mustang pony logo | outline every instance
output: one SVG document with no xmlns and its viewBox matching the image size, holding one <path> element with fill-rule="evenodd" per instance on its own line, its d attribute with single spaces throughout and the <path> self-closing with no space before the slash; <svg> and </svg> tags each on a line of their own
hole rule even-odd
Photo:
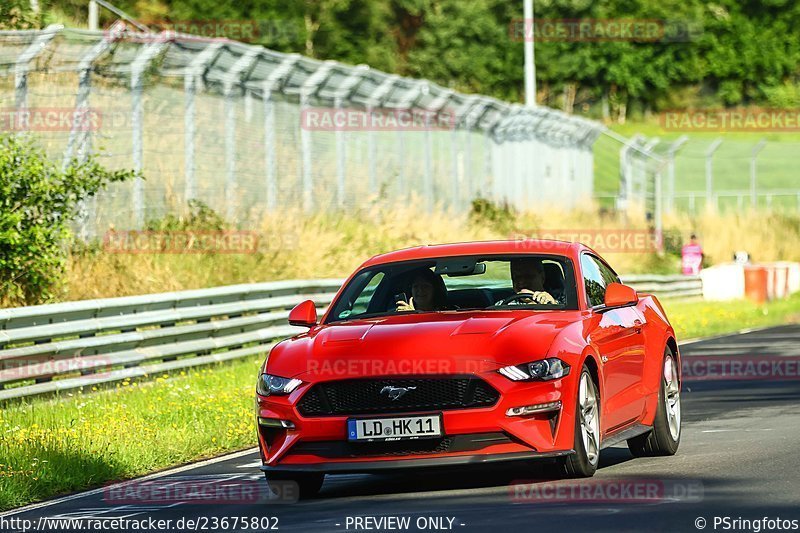
<svg viewBox="0 0 800 533">
<path fill-rule="evenodd" d="M 416 387 L 404 387 L 384 386 L 380 392 L 380 394 L 387 394 L 390 400 L 394 401 L 397 400 L 403 396 L 408 392 L 416 389 Z"/>
</svg>

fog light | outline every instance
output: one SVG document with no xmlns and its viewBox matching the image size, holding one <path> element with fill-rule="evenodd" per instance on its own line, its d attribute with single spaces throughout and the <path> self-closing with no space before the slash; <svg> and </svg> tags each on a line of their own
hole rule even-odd
<svg viewBox="0 0 800 533">
<path fill-rule="evenodd" d="M 295 429 L 295 426 L 293 422 L 286 420 L 267 418 L 258 417 L 258 422 L 260 426 L 279 428 L 288 429 Z"/>
<path fill-rule="evenodd" d="M 507 410 L 506 415 L 509 416 L 521 416 L 538 413 L 557 411 L 561 410 L 561 401 L 556 401 L 547 403 L 518 407 L 514 407 Z"/>
</svg>

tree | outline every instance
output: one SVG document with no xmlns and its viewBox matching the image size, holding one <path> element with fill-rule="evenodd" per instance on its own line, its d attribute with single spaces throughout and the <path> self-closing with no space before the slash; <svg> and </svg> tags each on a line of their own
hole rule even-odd
<svg viewBox="0 0 800 533">
<path fill-rule="evenodd" d="M 109 171 L 91 158 L 82 163 L 75 160 L 64 170 L 48 159 L 42 150 L 29 139 L 18 135 L 0 135 L 0 283 L 2 298 L 6 303 L 23 305 L 39 303 L 52 297 L 56 289 L 60 286 L 66 257 L 66 244 L 71 236 L 70 225 L 79 213 L 79 205 L 81 201 L 92 196 L 111 183 L 124 181 L 135 176 L 132 171 Z"/>
</svg>

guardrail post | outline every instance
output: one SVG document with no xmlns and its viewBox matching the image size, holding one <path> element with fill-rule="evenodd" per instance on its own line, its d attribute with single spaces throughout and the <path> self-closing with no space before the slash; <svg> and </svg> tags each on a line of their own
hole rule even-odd
<svg viewBox="0 0 800 533">
<path fill-rule="evenodd" d="M 750 165 L 750 183 L 751 207 L 755 209 L 757 206 L 757 161 L 758 154 L 762 151 L 766 144 L 766 139 L 761 139 L 753 148 L 751 152 Z"/>
<path fill-rule="evenodd" d="M 706 194 L 706 202 L 707 206 L 710 206 L 713 198 L 713 155 L 724 140 L 720 138 L 717 139 L 710 145 L 705 154 Z"/>
</svg>

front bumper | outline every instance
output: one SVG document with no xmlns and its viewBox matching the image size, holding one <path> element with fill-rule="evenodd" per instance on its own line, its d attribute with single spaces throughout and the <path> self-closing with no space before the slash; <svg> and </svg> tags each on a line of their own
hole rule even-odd
<svg viewBox="0 0 800 533">
<path fill-rule="evenodd" d="M 264 471 L 357 472 L 410 468 L 464 465 L 524 459 L 559 457 L 572 453 L 576 394 L 573 376 L 549 382 L 512 382 L 494 371 L 477 375 L 499 392 L 499 399 L 493 406 L 442 411 L 443 428 L 446 438 L 486 442 L 479 445 L 445 447 L 417 452 L 413 448 L 399 453 L 359 453 L 342 446 L 342 453 L 331 453 L 330 449 L 347 443 L 346 416 L 303 417 L 296 408 L 298 402 L 312 384 L 305 383 L 289 396 L 256 397 L 256 417 L 291 422 L 293 428 L 259 426 L 258 436 Z M 561 411 L 518 416 L 506 415 L 509 408 L 561 401 Z M 501 439 L 479 439 L 483 436 L 501 435 Z M 403 413 L 410 415 L 432 413 L 427 411 Z M 364 418 L 381 417 L 377 413 Z"/>
<path fill-rule="evenodd" d="M 439 468 L 499 463 L 503 462 L 562 457 L 575 453 L 571 450 L 555 452 L 522 452 L 488 455 L 478 455 L 387 460 L 359 461 L 348 461 L 328 463 L 294 464 L 271 466 L 264 465 L 260 468 L 264 473 L 275 472 L 304 472 L 327 473 L 369 473 L 400 469 Z"/>
</svg>

